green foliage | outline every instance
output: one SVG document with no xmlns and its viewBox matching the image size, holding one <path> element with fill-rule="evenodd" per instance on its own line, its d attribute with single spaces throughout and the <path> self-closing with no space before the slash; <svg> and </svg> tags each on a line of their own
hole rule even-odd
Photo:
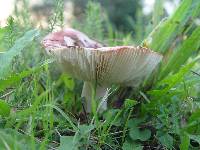
<svg viewBox="0 0 200 150">
<path fill-rule="evenodd" d="M 143 146 L 142 146 L 139 144 L 133 142 L 129 142 L 127 141 L 123 143 L 122 149 L 125 150 L 134 150 L 132 149 L 137 150 L 143 150 Z"/>
<path fill-rule="evenodd" d="M 173 140 L 172 135 L 171 137 L 168 133 L 162 134 L 164 133 L 157 133 L 157 135 L 158 139 L 161 144 L 169 149 L 172 149 L 173 147 Z"/>
<path fill-rule="evenodd" d="M 200 12 L 200 1 L 198 0 L 194 0 L 190 1 L 186 0 L 183 0 L 178 8 L 174 14 L 158 28 L 157 29 L 151 36 L 151 41 L 149 44 L 150 48 L 151 48 L 156 51 L 164 53 L 166 53 L 177 36 L 181 34 L 181 33 L 192 25 L 191 19 L 194 19 Z"/>
<path fill-rule="evenodd" d="M 44 67 L 46 65 L 52 62 L 54 60 L 48 59 L 50 60 L 46 60 L 43 64 L 42 62 L 42 65 L 38 66 L 35 67 L 30 69 L 31 70 L 25 70 L 22 72 L 15 74 L 16 73 L 11 73 L 11 75 L 10 75 L 5 79 L 0 79 L 0 91 L 2 91 L 6 89 L 8 87 L 12 86 L 14 84 L 16 85 L 17 84 L 24 78 L 29 76 L 34 73 L 41 71 Z"/>
<path fill-rule="evenodd" d="M 73 150 L 84 149 L 88 146 L 89 146 L 87 142 L 88 142 L 88 137 L 92 129 L 93 131 L 94 127 L 93 125 L 81 125 L 80 124 L 79 129 L 75 134 L 75 136 L 62 136 L 61 139 L 61 143 L 59 149 L 60 150 L 66 150 L 64 149 L 69 148 Z"/>
<path fill-rule="evenodd" d="M 102 12 L 100 4 L 95 2 L 89 1 L 88 1 L 84 19 L 81 24 L 81 26 L 79 22 L 74 22 L 74 26 L 79 29 L 83 32 L 88 34 L 89 36 L 98 40 L 102 40 L 104 36 L 103 33 L 103 21 Z"/>
<path fill-rule="evenodd" d="M 151 134 L 151 131 L 147 129 L 141 130 L 141 131 L 137 128 L 131 128 L 129 134 L 132 140 L 135 140 L 146 141 L 150 138 Z"/>
<path fill-rule="evenodd" d="M 190 143 L 190 139 L 188 135 L 187 134 L 183 134 L 181 137 L 181 139 L 180 150 L 188 150 Z"/>
<path fill-rule="evenodd" d="M 199 149 L 200 139 L 200 98 L 199 85 L 200 84 L 198 51 L 200 44 L 199 38 L 200 32 L 200 28 L 194 21 L 200 13 L 200 0 L 183 0 L 178 8 L 173 15 L 166 19 L 162 20 L 163 14 L 163 1 L 156 0 L 152 20 L 152 24 L 146 25 L 146 23 L 151 21 L 145 17 L 140 9 L 137 13 L 137 19 L 133 19 L 129 16 L 125 16 L 120 10 L 119 13 L 131 24 L 136 33 L 132 32 L 125 34 L 113 28 L 109 18 L 102 8 L 102 4 L 92 1 L 88 3 L 82 21 L 76 22 L 74 26 L 86 33 L 91 37 L 104 41 L 110 46 L 117 45 L 133 45 L 140 42 L 149 29 L 153 28 L 147 39 L 143 41 L 143 45 L 151 48 L 156 51 L 161 52 L 164 56 L 163 62 L 151 78 L 154 82 L 148 82 L 149 86 L 142 87 L 139 92 L 135 90 L 130 92 L 130 95 L 119 91 L 111 93 L 108 100 L 113 99 L 126 100 L 121 108 L 114 109 L 111 102 L 108 110 L 102 114 L 96 113 L 96 105 L 93 105 L 94 116 L 85 114 L 81 105 L 81 94 L 82 82 L 76 80 L 68 75 L 61 73 L 58 68 L 53 65 L 53 60 L 45 57 L 38 41 L 46 31 L 42 30 L 40 34 L 38 29 L 34 29 L 28 17 L 27 8 L 21 12 L 17 12 L 17 21 L 10 17 L 6 27 L 0 29 L 0 52 L 0 65 L 0 97 L 5 100 L 0 100 L 0 143 L 0 149 L 39 149 L 43 150 L 50 149 L 58 149 L 62 150 L 69 149 L 114 149 L 133 150 L 152 149 L 156 147 L 158 149 L 178 149 L 182 150 L 191 149 Z M 52 15 L 49 19 L 49 23 L 48 30 L 51 31 L 58 27 L 62 29 L 64 20 L 63 11 L 64 7 L 63 0 L 53 1 L 54 7 Z M 23 6 L 27 5 L 29 1 L 23 0 Z M 191 70 L 197 72 L 192 75 Z M 95 89 L 93 92 L 93 99 L 95 96 Z M 123 98 L 118 95 L 126 95 Z"/>
<path fill-rule="evenodd" d="M 140 44 L 144 38 L 146 34 L 146 30 L 144 30 L 145 26 L 144 16 L 143 15 L 142 10 L 139 9 L 136 13 L 136 21 L 132 20 L 134 19 L 128 18 L 128 19 L 130 23 L 133 27 L 134 30 L 136 31 L 134 35 L 134 39 L 136 44 Z"/>
<path fill-rule="evenodd" d="M 39 144 L 38 143 L 33 146 L 30 146 L 31 141 L 32 139 L 27 135 L 26 135 L 19 133 L 12 129 L 0 129 L 0 148 L 3 149 L 11 149 L 20 150 L 31 149 L 29 148 L 35 149 L 39 148 Z"/>
<path fill-rule="evenodd" d="M 54 12 L 49 18 L 49 31 L 51 32 L 57 27 L 63 27 L 64 25 L 63 21 L 64 23 L 64 0 L 53 0 L 54 5 L 53 12 Z"/>
<path fill-rule="evenodd" d="M 200 37 L 199 39 L 200 31 L 200 27 L 197 27 L 188 38 L 189 39 L 186 39 L 180 47 L 176 50 L 175 51 L 170 58 L 167 64 L 164 65 L 161 74 L 161 78 L 170 72 L 176 72 L 180 67 L 183 64 L 189 59 L 192 54 L 197 51 L 200 46 Z"/>
<path fill-rule="evenodd" d="M 78 147 L 74 144 L 78 144 L 76 143 L 75 143 L 73 139 L 74 139 L 74 136 L 62 136 L 60 139 L 60 144 L 61 142 L 59 149 L 60 150 L 64 150 L 68 148 L 69 150 L 69 148 L 73 150 L 78 150 Z"/>
<path fill-rule="evenodd" d="M 66 87 L 70 90 L 73 91 L 75 85 L 74 81 L 71 77 L 66 74 L 63 74 L 61 78 L 62 80 L 63 78 L 63 82 L 64 82 Z"/>
<path fill-rule="evenodd" d="M 0 41 L 3 41 L 4 35 L 6 34 L 7 30 L 7 28 L 3 27 L 5 28 L 0 28 Z M 0 47 L 0 52 L 4 51 L 4 44 L 5 43 L 1 42 Z"/>
<path fill-rule="evenodd" d="M 159 23 L 162 19 L 164 13 L 163 4 L 163 0 L 156 0 L 154 5 L 154 9 L 153 13 L 152 17 L 153 15 L 152 20 L 153 24 L 153 28 L 155 28 Z"/>
<path fill-rule="evenodd" d="M 150 139 L 151 135 L 151 131 L 148 129 L 140 129 L 140 124 L 144 122 L 144 119 L 139 119 L 133 118 L 135 119 L 130 119 L 128 122 L 129 131 L 129 135 L 132 141 L 136 142 L 137 140 L 142 141 L 146 141 Z"/>
<path fill-rule="evenodd" d="M 12 62 L 13 58 L 20 54 L 22 50 L 32 42 L 39 34 L 38 30 L 32 29 L 34 30 L 31 30 L 25 33 L 24 36 L 17 40 L 11 49 L 7 51 L 7 52 L 0 55 L 0 65 L 1 63 L 0 70 L 0 78 L 7 78 L 5 77 L 9 76 L 10 68 L 11 70 L 10 66 Z"/>
<path fill-rule="evenodd" d="M 126 99 L 124 104 L 125 108 L 127 108 L 135 106 L 138 102 L 134 100 L 128 99 Z"/>
<path fill-rule="evenodd" d="M 200 136 L 198 135 L 189 135 L 190 139 L 191 139 L 199 143 L 200 145 Z"/>
<path fill-rule="evenodd" d="M 200 13 L 200 1 L 196 0 L 191 1 L 185 0 L 183 1 L 182 1 L 180 5 L 176 11 L 170 18 L 166 19 L 164 19 L 155 27 L 146 40 L 144 40 L 143 44 L 146 45 L 152 49 L 163 54 L 164 54 L 164 61 L 162 62 L 162 66 L 160 69 L 159 73 L 158 73 L 153 77 L 157 78 L 162 79 L 166 76 L 171 72 L 176 72 L 183 64 L 187 62 L 187 61 L 198 49 L 200 45 L 199 38 L 199 27 L 194 25 L 194 21 Z M 159 16 L 155 17 L 153 18 L 159 18 Z M 155 5 L 157 4 L 156 2 Z"/>
<path fill-rule="evenodd" d="M 183 81 L 184 77 L 194 65 L 195 65 L 196 61 L 194 61 L 190 63 L 185 66 L 184 66 L 180 69 L 178 73 L 171 75 L 168 76 L 162 80 L 156 83 L 158 84 L 155 86 L 160 87 L 164 87 L 164 88 L 157 90 L 153 90 L 149 92 L 151 95 L 158 96 L 162 96 L 166 94 L 168 94 L 166 93 L 170 91 L 168 90 L 171 90 L 174 86 L 182 81 Z"/>
<path fill-rule="evenodd" d="M 68 115 L 64 113 L 61 109 L 55 106 L 51 105 L 48 105 L 48 104 L 44 106 L 53 108 L 59 112 L 69 123 L 74 130 L 75 132 L 77 129 L 77 128 L 73 122 Z M 30 108 L 29 108 L 28 111 L 32 109 Z M 37 105 L 36 102 L 35 105 Z M 34 110 L 34 107 L 33 108 Z"/>
<path fill-rule="evenodd" d="M 14 44 L 15 40 L 21 37 L 22 35 L 21 30 L 19 26 L 12 16 L 10 16 L 7 20 L 7 26 L 6 26 L 2 28 L 0 26 L 0 39 L 2 42 L 0 44 L 0 51 L 4 51 L 11 48 Z"/>
<path fill-rule="evenodd" d="M 0 116 L 3 117 L 8 117 L 10 113 L 11 108 L 10 107 L 5 101 L 0 99 Z"/>
<path fill-rule="evenodd" d="M 24 28 L 28 27 L 31 27 L 30 16 L 31 18 L 30 14 L 31 15 L 30 13 L 29 6 L 30 3 L 29 0 L 17 0 L 19 1 L 15 1 L 14 12 L 15 15 L 17 16 L 14 16 L 18 19 L 15 19 L 19 21 L 18 22 L 20 25 L 26 27 Z M 24 9 L 21 9 L 22 8 Z"/>
</svg>

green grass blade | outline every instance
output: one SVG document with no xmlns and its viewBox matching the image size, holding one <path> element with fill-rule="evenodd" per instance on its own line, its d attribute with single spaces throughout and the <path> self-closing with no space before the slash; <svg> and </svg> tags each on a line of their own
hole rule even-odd
<svg viewBox="0 0 200 150">
<path fill-rule="evenodd" d="M 153 27 L 155 28 L 159 23 L 162 19 L 162 17 L 164 13 L 163 4 L 163 0 L 156 0 L 154 5 L 153 18 L 152 16 Z"/>
<path fill-rule="evenodd" d="M 157 31 L 152 34 L 151 37 L 152 40 L 149 46 L 152 49 L 159 52 L 164 53 L 166 52 L 171 45 L 171 44 L 174 40 L 178 34 L 179 34 L 185 29 L 185 25 L 192 19 L 195 18 L 199 13 L 200 15 L 200 1 L 198 0 L 183 0 L 179 7 L 178 8 L 172 16 L 157 29 Z"/>
<path fill-rule="evenodd" d="M 22 72 L 17 74 L 17 73 L 12 74 L 9 76 L 5 78 L 7 79 L 1 79 L 0 77 L 0 91 L 2 91 L 6 89 L 8 87 L 14 84 L 16 84 L 20 82 L 21 80 L 22 79 L 34 73 L 38 72 L 42 69 L 45 67 L 43 66 L 45 66 L 53 61 L 52 59 L 50 59 L 46 60 L 46 61 L 41 64 L 43 65 L 37 66 L 28 70 L 22 71 Z"/>
<path fill-rule="evenodd" d="M 168 61 L 167 65 L 163 66 L 163 68 L 160 77 L 161 75 L 161 78 L 167 75 L 169 72 L 174 71 L 174 72 L 179 69 L 182 64 L 184 64 L 193 53 L 195 51 L 197 51 L 200 46 L 200 26 L 195 29 L 190 37 L 184 41 L 182 45 L 178 48 L 170 58 L 169 63 Z"/>
<path fill-rule="evenodd" d="M 182 67 L 179 71 L 179 72 L 173 75 L 168 76 L 159 82 L 158 82 L 156 86 L 168 85 L 166 87 L 160 90 L 153 90 L 149 92 L 151 95 L 158 96 L 162 96 L 166 94 L 170 89 L 174 87 L 174 86 L 182 81 L 185 74 L 188 73 L 190 69 L 194 66 L 197 61 L 197 60 L 194 61 Z"/>
<path fill-rule="evenodd" d="M 54 109 L 58 111 L 70 124 L 74 130 L 75 131 L 79 130 L 78 129 L 68 115 L 64 112 L 62 111 L 64 110 L 62 110 L 58 107 L 54 105 L 50 104 L 46 104 L 48 105 L 44 105 L 44 106 L 53 108 Z"/>
</svg>

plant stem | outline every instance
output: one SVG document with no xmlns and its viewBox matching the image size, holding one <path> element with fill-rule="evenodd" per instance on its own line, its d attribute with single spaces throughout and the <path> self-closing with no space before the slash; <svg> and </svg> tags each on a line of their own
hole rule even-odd
<svg viewBox="0 0 200 150">
<path fill-rule="evenodd" d="M 108 94 L 107 89 L 107 87 L 102 87 L 97 85 L 90 82 L 84 82 L 84 84 L 82 92 L 82 97 L 86 97 L 84 98 L 86 99 L 85 106 L 87 113 L 91 113 L 91 111 L 94 115 L 94 112 L 97 112 L 97 105 L 96 100 L 102 100 L 102 97 L 105 97 L 106 94 L 106 98 Z M 100 101 L 100 105 L 101 104 L 99 111 L 100 113 L 107 109 L 107 102 L 105 99 L 105 101 L 101 103 Z"/>
<path fill-rule="evenodd" d="M 122 138 L 122 143 L 124 143 L 127 129 L 128 125 L 128 121 L 130 118 L 134 107 L 132 107 L 132 109 L 131 107 L 127 118 L 124 126 Z"/>
</svg>

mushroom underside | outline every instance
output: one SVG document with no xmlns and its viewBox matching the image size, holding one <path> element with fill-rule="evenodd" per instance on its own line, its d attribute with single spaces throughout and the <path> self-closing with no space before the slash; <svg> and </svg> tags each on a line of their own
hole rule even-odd
<svg viewBox="0 0 200 150">
<path fill-rule="evenodd" d="M 63 65 L 62 66 L 65 72 L 78 79 L 86 81 L 94 81 L 98 84 L 103 85 L 120 84 L 134 87 L 139 85 L 140 82 L 146 77 L 151 74 L 151 73 L 156 66 L 161 60 L 162 56 L 154 52 L 152 52 L 145 48 L 137 47 L 133 47 L 123 47 L 123 49 L 117 46 L 115 50 L 111 49 L 106 51 L 102 51 L 103 48 L 99 49 L 95 49 L 75 47 L 61 48 L 50 50 L 50 52 L 53 56 L 57 58 L 58 62 Z"/>
<path fill-rule="evenodd" d="M 66 29 L 66 30 L 50 34 L 43 39 L 42 44 L 45 48 L 48 54 L 56 58 L 61 65 L 64 71 L 73 77 L 84 81 L 82 96 L 86 98 L 86 104 L 85 102 L 86 109 L 89 113 L 91 110 L 91 93 L 92 89 L 91 84 L 97 84 L 96 95 L 98 100 L 101 97 L 107 97 L 108 93 L 106 87 L 108 87 L 112 84 L 119 84 L 127 86 L 131 86 L 136 87 L 140 85 L 141 81 L 146 77 L 150 75 L 162 58 L 161 54 L 154 52 L 147 48 L 139 46 L 138 47 L 130 46 L 126 46 L 104 47 L 104 45 L 91 39 L 84 34 L 76 30 L 72 29 Z M 102 107 L 100 111 L 106 109 L 108 103 L 104 102 L 106 103 L 102 103 Z"/>
<path fill-rule="evenodd" d="M 53 55 L 57 58 L 58 62 L 62 64 L 62 67 L 67 73 L 76 78 L 85 81 L 83 86 L 82 97 L 86 97 L 86 102 L 85 104 L 86 110 L 89 114 L 91 111 L 91 101 L 92 103 L 91 96 L 92 90 L 88 83 L 97 84 L 96 99 L 99 101 L 98 104 L 102 104 L 99 111 L 102 112 L 107 109 L 107 99 L 103 99 L 103 97 L 108 97 L 108 93 L 107 88 L 112 84 L 120 84 L 122 85 L 136 87 L 140 85 L 144 78 L 151 74 L 151 73 L 158 63 L 161 61 L 162 57 L 155 53 L 150 52 L 145 49 L 140 49 L 133 47 L 127 47 L 122 50 L 118 49 L 114 51 L 113 50 L 109 51 L 91 50 L 91 49 L 75 47 L 71 47 L 69 48 L 60 48 L 55 51 L 51 51 L 52 55 Z M 100 102 L 103 100 L 105 101 L 102 103 Z"/>
</svg>

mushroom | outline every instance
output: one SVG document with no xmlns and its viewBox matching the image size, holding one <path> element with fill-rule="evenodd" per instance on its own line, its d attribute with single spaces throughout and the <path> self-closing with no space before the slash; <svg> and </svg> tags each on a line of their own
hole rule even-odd
<svg viewBox="0 0 200 150">
<path fill-rule="evenodd" d="M 154 52 L 147 48 L 139 46 L 124 46 L 106 47 L 102 44 L 91 39 L 84 34 L 74 29 L 69 28 L 64 30 L 47 35 L 43 40 L 42 43 L 48 54 L 54 56 L 62 66 L 67 73 L 73 77 L 83 80 L 84 84 L 82 92 L 82 97 L 85 97 L 86 101 L 85 106 L 87 112 L 91 113 L 91 98 L 93 87 L 96 87 L 96 99 L 99 99 L 108 94 L 108 87 L 112 84 L 118 84 L 128 86 L 136 87 L 140 85 L 141 81 L 151 73 L 162 59 L 162 55 L 158 53 Z M 107 106 L 107 102 L 105 100 L 100 107 L 100 111 L 106 110 Z"/>
</svg>

